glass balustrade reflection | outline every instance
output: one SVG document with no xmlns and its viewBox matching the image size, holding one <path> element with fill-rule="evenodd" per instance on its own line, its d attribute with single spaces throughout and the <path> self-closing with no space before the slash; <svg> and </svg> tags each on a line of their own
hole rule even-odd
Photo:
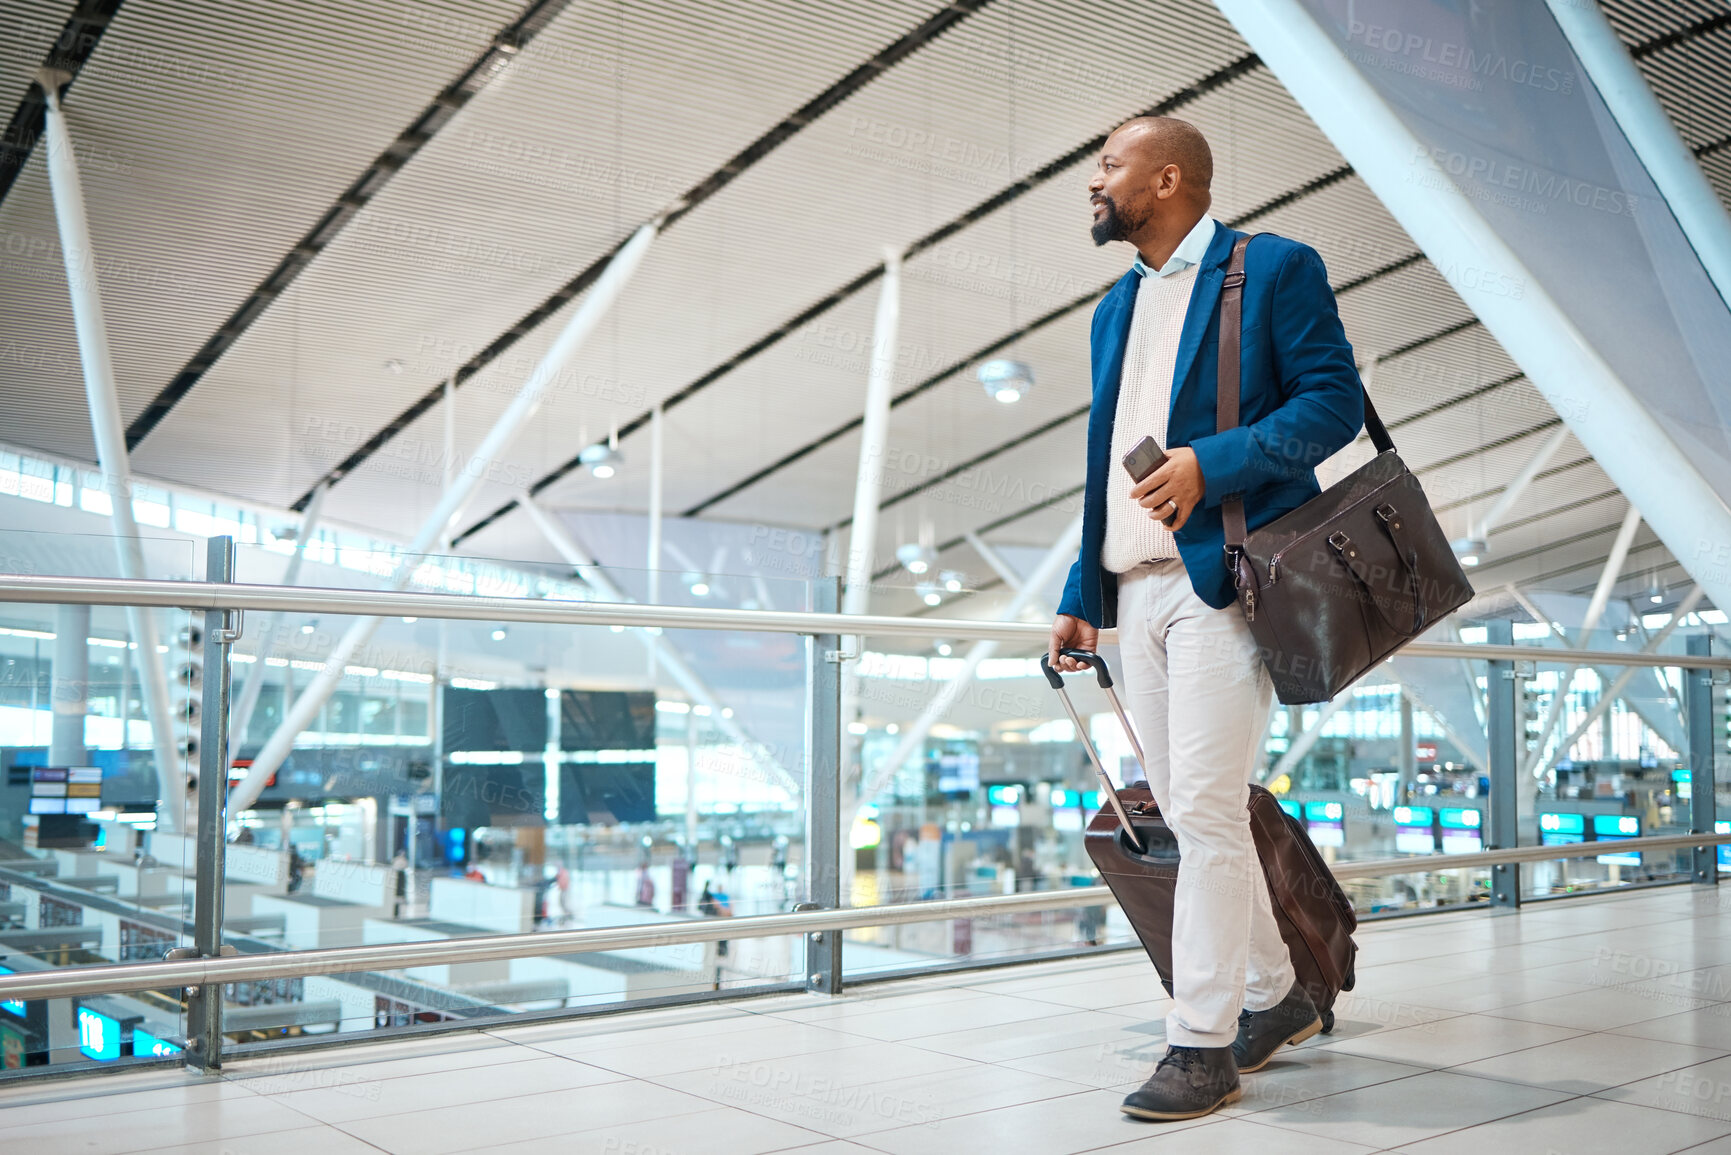
<svg viewBox="0 0 1731 1155">
<path fill-rule="evenodd" d="M 30 974 L 106 963 L 160 960 L 169 950 L 191 944 L 194 880 L 191 842 L 180 833 L 194 822 L 202 673 L 202 618 L 181 610 L 134 611 L 110 606 L 63 606 L 0 602 L 0 974 Z M 0 1077 L 92 1064 L 122 1064 L 177 1055 L 185 1044 L 185 998 L 176 989 L 91 996 L 0 1000 Z M 108 536 L 0 529 L 0 570 L 8 574 L 105 578 L 122 577 L 115 540 Z M 199 550 L 191 540 L 150 535 L 139 544 L 146 577 L 172 580 L 194 578 Z"/>
</svg>

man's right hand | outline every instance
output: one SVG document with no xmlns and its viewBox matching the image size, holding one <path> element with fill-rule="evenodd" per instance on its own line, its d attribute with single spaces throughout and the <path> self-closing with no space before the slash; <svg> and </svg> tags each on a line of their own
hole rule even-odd
<svg viewBox="0 0 1731 1155">
<path fill-rule="evenodd" d="M 1049 648 L 1049 663 L 1054 669 L 1064 672 L 1075 672 L 1085 668 L 1083 664 L 1072 658 L 1060 656 L 1060 651 L 1066 649 L 1079 649 L 1093 652 L 1097 649 L 1098 630 L 1082 619 L 1067 615 L 1056 615 L 1052 629 Z"/>
</svg>

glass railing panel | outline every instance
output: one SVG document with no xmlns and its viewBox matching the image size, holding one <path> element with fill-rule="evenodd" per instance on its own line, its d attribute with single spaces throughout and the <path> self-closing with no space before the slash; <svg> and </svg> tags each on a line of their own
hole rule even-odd
<svg viewBox="0 0 1731 1155">
<path fill-rule="evenodd" d="M 109 606 L 72 607 L 0 602 L 0 973 L 25 974 L 115 962 L 160 960 L 169 949 L 191 945 L 194 859 L 191 840 L 180 834 L 192 823 L 202 674 L 202 616 L 179 610 L 135 611 Z M 93 996 L 0 1001 L 0 1075 L 43 1072 L 79 1064 L 122 1064 L 177 1054 L 185 1045 L 185 994 L 176 989 Z M 116 543 L 110 536 L 0 528 L 0 571 L 24 576 L 122 577 Z M 139 546 L 146 576 L 160 581 L 195 578 L 202 543 L 148 529 Z M 160 676 L 169 716 L 158 717 L 147 678 Z M 154 649 L 140 644 L 147 631 L 157 640 Z"/>
<path fill-rule="evenodd" d="M 253 615 L 235 653 L 237 703 L 251 677 L 262 678 L 249 719 L 237 715 L 236 780 L 255 774 L 284 721 L 340 651 L 341 673 L 253 800 L 236 793 L 230 815 L 227 939 L 245 953 L 625 926 L 665 928 L 661 944 L 626 950 L 338 974 L 231 988 L 227 1020 L 230 1045 L 520 1013 L 556 1012 L 797 982 L 804 973 L 804 940 L 794 937 L 702 944 L 678 943 L 680 928 L 721 918 L 785 912 L 809 896 L 803 797 L 811 647 L 801 635 L 520 623 L 506 614 L 497 622 L 390 617 L 367 626 L 363 641 L 340 650 L 357 617 L 326 614 Z M 443 557 L 412 560 L 408 590 L 499 595 L 532 604 L 646 597 L 647 574 L 610 566 L 604 570 Z M 807 611 L 811 589 L 797 580 L 676 572 L 659 576 L 661 603 Z M 301 584 L 388 588 L 395 559 L 375 559 L 377 574 L 356 568 L 369 559 L 322 556 L 302 564 Z M 280 552 L 242 547 L 238 571 L 246 581 L 281 583 L 288 558 Z"/>
</svg>

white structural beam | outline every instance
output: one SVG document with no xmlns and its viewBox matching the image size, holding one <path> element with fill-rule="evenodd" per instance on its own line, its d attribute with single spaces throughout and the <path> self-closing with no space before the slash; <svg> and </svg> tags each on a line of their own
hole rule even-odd
<svg viewBox="0 0 1731 1155">
<path fill-rule="evenodd" d="M 1577 648 L 1587 648 L 1591 632 L 1597 628 L 1622 573 L 1630 547 L 1642 519 L 1638 509 L 1632 502 L 1627 509 L 1584 615 L 1575 644 Z M 1545 766 L 1543 759 L 1546 746 L 1561 718 L 1566 705 L 1568 687 L 1572 682 L 1578 667 L 1571 665 L 1564 667 L 1559 676 L 1561 689 L 1553 698 L 1534 744 L 1527 754 L 1524 765 L 1529 774 L 1542 773 Z"/>
<path fill-rule="evenodd" d="M 1489 534 L 1521 499 L 1537 475 L 1569 437 L 1568 427 L 1562 424 L 1551 433 L 1512 480 L 1508 483 L 1503 492 L 1483 516 L 1475 521 L 1468 534 L 1470 540 L 1480 543 L 1487 543 Z"/>
<path fill-rule="evenodd" d="M 121 575 L 129 580 L 148 577 L 134 513 L 132 480 L 102 302 L 96 257 L 89 232 L 78 164 L 56 89 L 67 77 L 46 69 L 38 80 L 46 95 L 46 160 L 98 460 L 111 501 L 111 522 Z M 187 786 L 173 718 L 174 708 L 159 647 L 161 643 L 156 614 L 136 606 L 126 609 L 151 734 L 159 796 L 158 828 L 173 832 L 182 829 Z"/>
<path fill-rule="evenodd" d="M 842 613 L 863 614 L 870 612 L 871 588 L 899 335 L 902 252 L 891 246 L 883 247 L 884 269 L 876 310 L 861 431 L 861 443 L 841 605 Z M 845 729 L 858 716 L 859 682 L 857 660 L 847 660 L 841 668 L 841 722 Z M 857 757 L 853 757 L 853 744 L 843 738 L 840 777 L 844 787 L 856 781 L 861 771 Z M 863 654 L 863 638 L 851 636 L 840 639 L 843 654 Z"/>
<path fill-rule="evenodd" d="M 768 763 L 780 786 L 796 799 L 802 794 L 799 783 L 763 746 L 750 738 L 736 720 L 727 714 L 723 705 L 703 680 L 663 637 L 646 629 L 633 629 L 633 633 L 639 638 L 653 658 L 697 705 L 708 709 L 716 725 L 734 742 L 763 758 Z M 566 526 L 525 492 L 517 496 L 518 504 L 546 538 L 604 602 L 622 603 L 631 600 L 594 560 Z"/>
<path fill-rule="evenodd" d="M 869 612 L 874 557 L 899 333 L 901 254 L 897 249 L 886 247 L 874 328 L 861 433 L 860 453 L 842 608 L 843 613 L 860 614 Z"/>
<path fill-rule="evenodd" d="M 856 799 L 844 798 L 843 805 L 851 811 L 880 793 L 907 759 L 922 745 L 931 727 L 954 706 L 971 682 L 980 662 L 992 656 L 999 643 L 983 640 L 970 647 L 957 674 L 940 689 L 916 721 L 903 731 L 891 755 L 878 766 Z M 1064 530 L 1017 592 L 998 614 L 998 621 L 1015 621 L 1022 612 L 1075 556 L 1081 538 L 1082 520 L 1079 514 Z"/>
<path fill-rule="evenodd" d="M 612 306 L 644 258 L 658 233 L 658 221 L 642 225 L 620 250 L 587 293 L 508 406 L 454 476 L 408 546 L 392 580 L 392 588 L 403 589 L 426 554 L 442 536 L 452 518 L 539 407 L 552 383 Z M 235 812 L 250 807 L 291 751 L 296 738 L 311 722 L 336 688 L 356 653 L 369 641 L 382 619 L 372 616 L 356 618 L 255 759 L 247 775 L 231 793 L 230 806 Z"/>
<path fill-rule="evenodd" d="M 256 626 L 258 640 L 253 662 L 240 694 L 232 705 L 229 733 L 231 756 L 240 749 L 265 683 L 267 664 L 276 649 L 276 632 L 281 615 L 271 614 L 262 617 Z M 296 586 L 309 543 L 319 523 L 325 498 L 332 484 L 327 480 L 320 483 L 313 491 L 296 534 L 295 548 L 284 570 L 281 585 Z"/>
<path fill-rule="evenodd" d="M 1731 305 L 1731 218 L 1673 123 L 1597 3 L 1586 0 L 1547 0 L 1548 6 L 1574 52 L 1629 143 L 1654 182 L 1722 299 Z"/>
<path fill-rule="evenodd" d="M 1465 195 L 1442 165 L 1345 54 L 1344 45 L 1321 27 L 1299 0 L 1216 0 L 1220 9 L 1542 393 L 1572 399 L 1560 415 L 1615 484 L 1644 510 L 1648 524 L 1718 605 L 1731 605 L 1731 569 L 1700 564 L 1701 544 L 1731 540 L 1731 509 L 1545 287 Z"/>
<path fill-rule="evenodd" d="M 661 405 L 657 404 L 651 411 L 650 430 L 650 483 L 646 561 L 647 601 L 651 604 L 659 604 L 664 502 L 664 456 L 663 413 Z M 656 674 L 657 655 L 654 646 L 646 649 L 648 664 L 648 675 L 653 680 Z"/>
<path fill-rule="evenodd" d="M 1541 776 L 1584 735 L 1588 728 L 1604 714 L 1615 700 L 1620 697 L 1630 682 L 1644 667 L 1628 666 L 1601 692 L 1598 699 L 1581 720 L 1548 754 L 1534 772 L 1534 776 Z M 1642 653 L 1655 653 L 1686 616 L 1694 611 L 1704 597 L 1705 591 L 1700 585 L 1695 585 L 1672 613 L 1666 625 L 1647 642 Z M 1566 696 L 1568 685 L 1567 681 L 1559 687 L 1558 697 Z"/>
<path fill-rule="evenodd" d="M 1581 624 L 1577 644 L 1585 646 L 1591 631 L 1597 628 L 1621 575 L 1636 532 L 1643 516 L 1632 502 L 1627 509 L 1613 542 Z"/>
<path fill-rule="evenodd" d="M 1024 580 L 1008 563 L 999 552 L 987 543 L 973 529 L 964 533 L 964 539 L 1013 592 L 1020 592 L 1024 584 Z"/>
</svg>

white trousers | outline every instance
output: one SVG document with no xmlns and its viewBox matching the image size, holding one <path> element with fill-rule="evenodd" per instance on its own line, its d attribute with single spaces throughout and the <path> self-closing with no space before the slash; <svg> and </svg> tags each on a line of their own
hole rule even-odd
<svg viewBox="0 0 1731 1155">
<path fill-rule="evenodd" d="M 1149 788 L 1178 843 L 1181 859 L 1177 880 L 1173 930 L 1174 1006 L 1166 1021 L 1168 1044 L 1217 1048 L 1233 1043 L 1240 1009 L 1266 1010 L 1284 999 L 1296 977 L 1272 912 L 1266 882 L 1253 845 L 1248 816 L 1248 787 L 1272 698 L 1272 686 L 1240 608 L 1212 609 L 1195 594 L 1181 560 L 1148 562 L 1120 576 L 1117 619 L 1122 657 L 1120 692 L 1146 752 Z"/>
</svg>

